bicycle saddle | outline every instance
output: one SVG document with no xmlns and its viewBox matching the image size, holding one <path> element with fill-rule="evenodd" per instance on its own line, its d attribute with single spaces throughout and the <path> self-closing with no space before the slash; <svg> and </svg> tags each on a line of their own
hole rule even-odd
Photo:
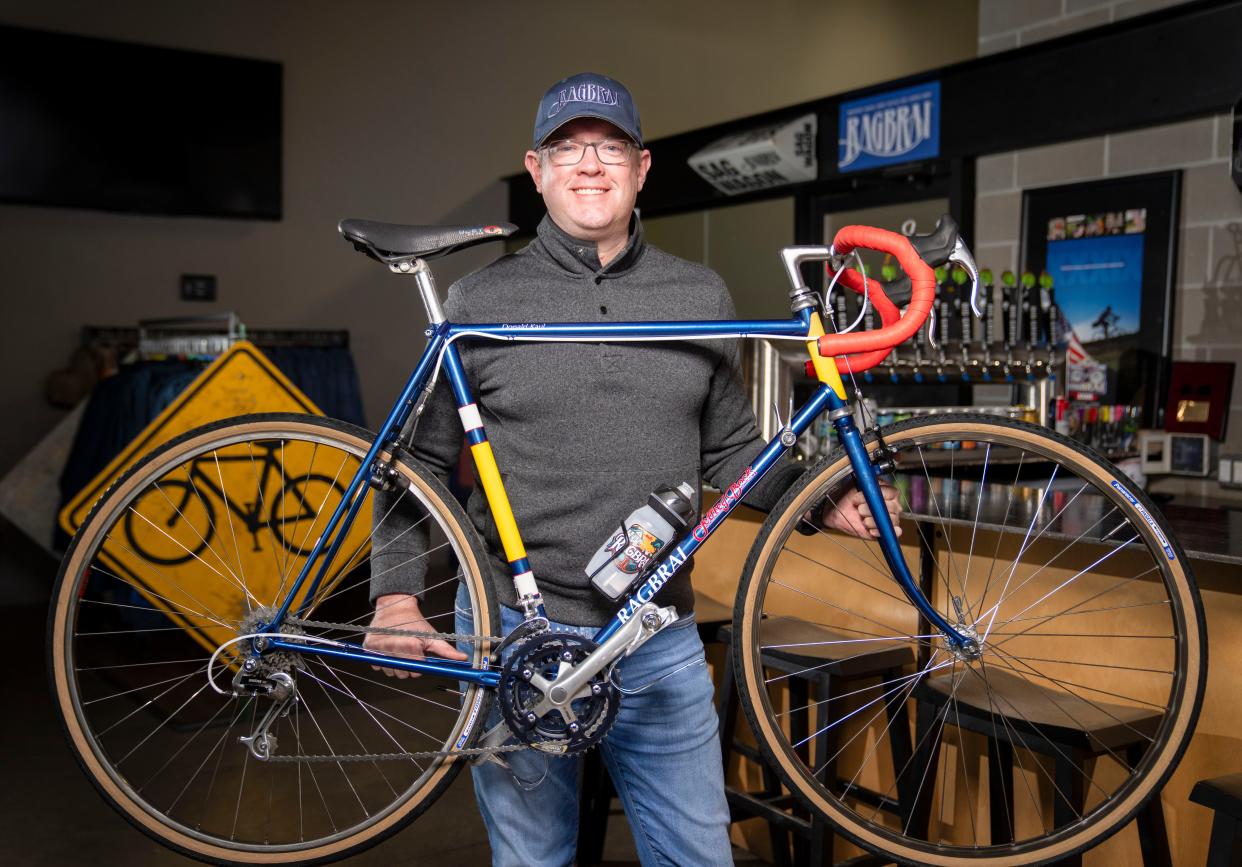
<svg viewBox="0 0 1242 867">
<path fill-rule="evenodd" d="M 340 232 L 356 249 L 372 258 L 387 264 L 419 258 L 426 259 L 440 257 L 475 244 L 507 237 L 516 232 L 518 227 L 509 223 L 469 226 L 420 226 L 392 224 L 356 219 L 343 219 L 338 226 Z"/>
</svg>

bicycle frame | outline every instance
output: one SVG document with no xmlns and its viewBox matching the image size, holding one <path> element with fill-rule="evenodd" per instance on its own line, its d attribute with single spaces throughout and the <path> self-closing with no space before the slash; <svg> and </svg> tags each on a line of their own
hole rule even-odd
<svg viewBox="0 0 1242 867">
<path fill-rule="evenodd" d="M 363 501 L 363 486 L 368 484 L 381 452 L 394 448 L 401 430 L 414 412 L 419 394 L 432 385 L 441 364 L 457 403 L 482 486 L 496 518 L 503 546 L 519 591 L 537 589 L 492 453 L 454 342 L 464 338 L 544 342 L 673 341 L 711 338 L 804 337 L 810 342 L 823 331 L 818 312 L 807 309 L 787 320 L 731 320 L 599 323 L 456 324 L 441 320 L 427 329 L 428 342 L 422 356 L 272 621 L 262 631 L 275 635 L 306 582 L 311 581 L 303 606 L 313 599 Z M 665 553 L 643 583 L 632 589 L 611 620 L 595 634 L 594 641 L 601 644 L 623 626 L 641 605 L 652 600 L 820 414 L 827 410 L 849 458 L 857 482 L 876 521 L 881 549 L 897 583 L 915 606 L 957 651 L 973 643 L 931 606 L 910 573 L 882 496 L 878 477 L 848 403 L 835 364 L 828 364 L 816 391 L 690 531 L 680 542 Z M 485 662 L 480 669 L 464 662 L 436 658 L 408 659 L 372 653 L 356 646 L 342 647 L 291 642 L 277 636 L 268 641 L 269 648 L 334 657 L 422 674 L 442 676 L 491 687 L 499 685 L 500 669 Z M 543 616 L 542 604 L 533 616 Z"/>
</svg>

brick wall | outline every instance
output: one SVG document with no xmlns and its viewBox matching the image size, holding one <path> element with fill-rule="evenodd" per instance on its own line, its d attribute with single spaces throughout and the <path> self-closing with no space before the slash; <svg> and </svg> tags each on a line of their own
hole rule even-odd
<svg viewBox="0 0 1242 867">
<path fill-rule="evenodd" d="M 1098 26 L 1182 3 L 1188 0 L 979 0 L 979 54 L 984 55 L 1006 50 Z"/>
<path fill-rule="evenodd" d="M 1233 361 L 1242 369 L 1242 195 L 1228 173 L 1233 119 L 1225 114 L 1178 123 L 983 157 L 977 162 L 976 236 L 974 242 L 980 264 L 998 271 L 1018 268 L 1022 190 L 1087 180 L 1175 169 L 1183 170 L 1179 250 L 1174 292 L 1173 358 L 1178 360 Z M 980 0 L 980 52 L 999 50 L 1170 5 L 1166 2 L 1062 0 Z M 1242 453 L 1242 377 L 1236 376 L 1225 450 Z"/>
</svg>

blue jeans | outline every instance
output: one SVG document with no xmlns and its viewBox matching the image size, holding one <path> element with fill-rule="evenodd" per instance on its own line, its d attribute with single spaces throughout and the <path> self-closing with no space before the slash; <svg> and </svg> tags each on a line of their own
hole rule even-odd
<svg viewBox="0 0 1242 867">
<path fill-rule="evenodd" d="M 691 616 L 684 617 L 659 633 L 618 664 L 619 682 L 627 691 L 651 687 L 621 699 L 619 714 L 599 748 L 622 803 L 643 865 L 731 865 L 732 859 L 713 686 L 704 661 L 703 646 Z M 581 757 L 560 758 L 529 750 L 506 754 L 511 771 L 490 762 L 471 768 L 476 796 L 488 833 L 495 867 L 569 866 L 576 856 Z M 521 612 L 502 607 L 502 631 L 506 635 L 522 622 Z M 552 623 L 552 628 L 590 638 L 598 629 Z M 458 631 L 470 631 L 470 623 L 462 617 L 462 606 L 469 606 L 468 596 L 458 592 Z M 501 719 L 499 707 L 494 704 L 488 722 L 489 728 Z"/>
</svg>

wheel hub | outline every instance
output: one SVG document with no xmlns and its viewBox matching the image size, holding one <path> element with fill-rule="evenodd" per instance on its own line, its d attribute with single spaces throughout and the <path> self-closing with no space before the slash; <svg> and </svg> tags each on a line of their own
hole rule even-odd
<svg viewBox="0 0 1242 867">
<path fill-rule="evenodd" d="M 247 673 L 266 678 L 276 673 L 288 674 L 296 670 L 301 670 L 305 665 L 300 655 L 292 652 L 266 650 L 266 640 L 261 638 L 252 639 L 251 646 L 261 653 L 258 657 L 252 657 L 254 664 Z M 240 623 L 238 635 L 248 635 L 263 631 L 278 613 L 276 608 L 260 606 L 253 609 Z M 279 634 L 294 636 L 307 634 L 303 628 L 287 621 L 280 626 Z"/>
<path fill-rule="evenodd" d="M 983 653 L 983 644 L 974 625 L 960 620 L 954 627 L 959 634 L 965 637 L 965 642 L 960 644 L 946 636 L 946 643 L 950 652 L 960 661 L 968 663 L 979 660 Z"/>
</svg>

